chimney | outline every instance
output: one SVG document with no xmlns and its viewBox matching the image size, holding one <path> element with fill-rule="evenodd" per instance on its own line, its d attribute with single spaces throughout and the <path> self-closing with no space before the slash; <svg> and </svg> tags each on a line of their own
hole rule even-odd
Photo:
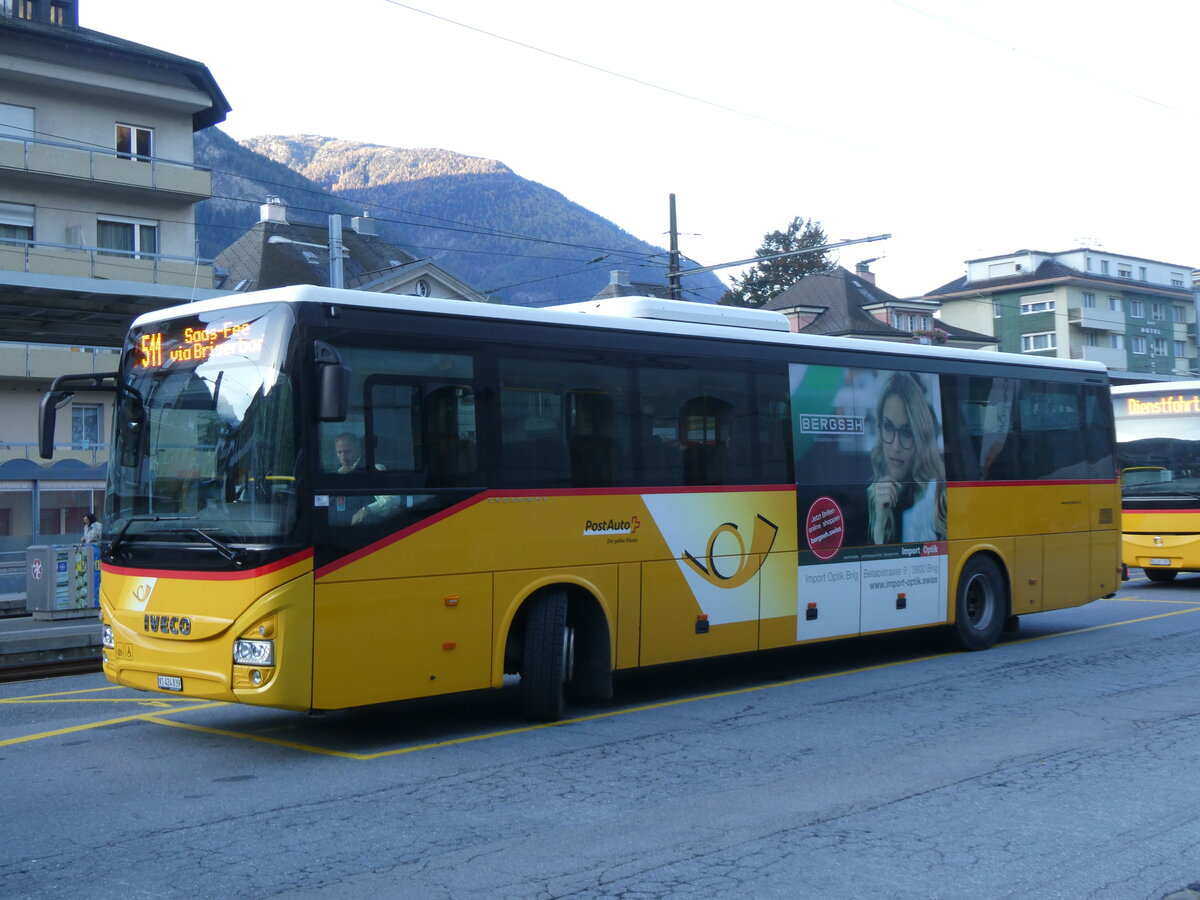
<svg viewBox="0 0 1200 900">
<path fill-rule="evenodd" d="M 869 263 L 865 262 L 860 262 L 856 264 L 855 273 L 859 278 L 873 285 L 876 283 L 875 274 L 869 270 Z"/>
<path fill-rule="evenodd" d="M 628 271 L 615 270 L 611 270 L 610 277 L 610 285 L 627 287 L 630 286 L 629 275 Z"/>
<path fill-rule="evenodd" d="M 287 224 L 286 207 L 282 199 L 276 196 L 269 196 L 266 201 L 260 208 L 260 222 L 269 223 Z"/>
<path fill-rule="evenodd" d="M 376 227 L 373 219 L 364 211 L 363 215 L 351 218 L 351 227 L 354 232 L 361 235 L 377 235 Z"/>
</svg>

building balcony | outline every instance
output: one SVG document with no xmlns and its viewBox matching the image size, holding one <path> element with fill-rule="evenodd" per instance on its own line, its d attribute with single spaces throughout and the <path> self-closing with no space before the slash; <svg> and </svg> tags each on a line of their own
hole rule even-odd
<svg viewBox="0 0 1200 900">
<path fill-rule="evenodd" d="M 0 378 L 50 379 L 66 373 L 75 374 L 109 372 L 117 370 L 120 365 L 120 352 L 117 348 L 95 347 L 75 347 L 62 345 L 13 342 L 0 342 Z M 35 417 L 31 414 L 30 419 L 30 429 Z"/>
<path fill-rule="evenodd" d="M 88 181 L 95 186 L 108 186 L 126 193 L 131 191 L 164 196 L 183 202 L 195 203 L 212 197 L 211 170 L 190 164 L 151 157 L 119 154 L 114 150 L 40 140 L 5 137 L 0 140 L 0 181 L 14 176 Z"/>
<path fill-rule="evenodd" d="M 213 287 L 213 260 L 139 252 L 0 238 L 0 282 L 4 271 L 22 272 L 33 274 L 127 281 L 209 289 Z"/>
<path fill-rule="evenodd" d="M 40 458 L 37 442 L 4 441 L 0 440 L 0 466 L 12 460 L 29 460 L 41 466 L 48 466 L 53 462 L 64 460 L 75 460 L 89 466 L 108 464 L 109 445 L 105 443 L 90 443 L 85 441 L 79 443 L 55 442 L 53 460 L 49 461 Z"/>
<path fill-rule="evenodd" d="M 1099 362 L 1111 369 L 1123 371 L 1128 368 L 1128 360 L 1126 350 L 1094 346 L 1072 346 L 1071 351 L 1071 358 Z"/>
<path fill-rule="evenodd" d="M 1071 307 L 1068 312 L 1068 321 L 1070 325 L 1088 329 L 1123 332 L 1125 328 L 1125 316 L 1123 311 L 1112 311 L 1104 309 L 1081 307 Z"/>
</svg>

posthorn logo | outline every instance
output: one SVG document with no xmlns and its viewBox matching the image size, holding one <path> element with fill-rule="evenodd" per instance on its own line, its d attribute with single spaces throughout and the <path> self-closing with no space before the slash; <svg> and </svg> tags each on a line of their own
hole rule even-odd
<svg viewBox="0 0 1200 900">
<path fill-rule="evenodd" d="M 760 514 L 755 517 L 749 549 L 736 523 L 726 522 L 714 529 L 710 536 L 705 554 L 700 558 L 685 550 L 682 562 L 711 585 L 727 589 L 737 588 L 747 583 L 762 567 L 777 535 L 778 526 Z M 722 551 L 717 550 L 717 542 L 723 538 L 736 544 L 737 552 L 731 552 L 732 548 Z"/>
</svg>

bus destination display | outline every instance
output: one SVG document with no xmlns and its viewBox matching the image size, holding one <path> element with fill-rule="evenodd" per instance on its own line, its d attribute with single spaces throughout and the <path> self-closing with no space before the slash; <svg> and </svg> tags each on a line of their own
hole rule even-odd
<svg viewBox="0 0 1200 900">
<path fill-rule="evenodd" d="M 1194 415 L 1200 412 L 1200 395 L 1194 394 L 1190 396 L 1169 395 L 1145 395 L 1145 399 L 1129 396 L 1117 398 L 1117 414 L 1138 417 L 1172 415 Z"/>
<path fill-rule="evenodd" d="M 162 368 L 169 365 L 194 365 L 216 358 L 234 355 L 253 358 L 260 354 L 264 345 L 264 336 L 252 336 L 253 322 L 224 322 L 218 327 L 196 328 L 186 327 L 180 332 L 156 332 L 144 334 L 139 339 L 140 359 L 137 364 L 139 368 L 149 369 Z"/>
</svg>

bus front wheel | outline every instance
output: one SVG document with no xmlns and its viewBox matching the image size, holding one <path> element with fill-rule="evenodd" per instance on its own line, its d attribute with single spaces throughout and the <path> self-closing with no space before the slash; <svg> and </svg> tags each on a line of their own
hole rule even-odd
<svg viewBox="0 0 1200 900">
<path fill-rule="evenodd" d="M 1177 574 L 1178 570 L 1174 569 L 1150 568 L 1145 568 L 1143 571 L 1146 577 L 1151 581 L 1159 583 L 1168 583 L 1174 580 Z"/>
<path fill-rule="evenodd" d="M 538 721 L 556 721 L 563 716 L 567 685 L 573 669 L 574 633 L 567 623 L 568 600 L 563 591 L 551 591 L 531 599 L 525 623 L 523 656 L 520 687 L 525 718 Z"/>
<path fill-rule="evenodd" d="M 961 649 L 973 651 L 986 649 L 994 644 L 998 638 L 1008 615 L 1006 584 L 1000 567 L 989 556 L 975 556 L 966 563 L 959 577 L 956 599 L 956 615 L 952 633 L 954 643 Z"/>
</svg>

